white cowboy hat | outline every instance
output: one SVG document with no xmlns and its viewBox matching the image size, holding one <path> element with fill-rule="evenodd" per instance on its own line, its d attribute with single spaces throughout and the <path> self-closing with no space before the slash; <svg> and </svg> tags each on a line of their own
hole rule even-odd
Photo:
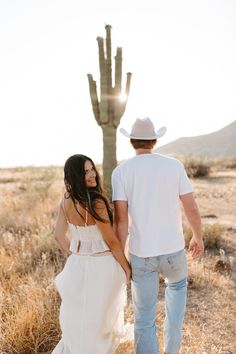
<svg viewBox="0 0 236 354">
<path fill-rule="evenodd" d="M 153 124 L 149 117 L 143 119 L 137 118 L 135 122 L 132 127 L 130 135 L 125 129 L 121 128 L 120 127 L 120 132 L 125 136 L 132 139 L 143 140 L 151 140 L 159 138 L 163 136 L 166 132 L 166 127 L 162 127 L 156 132 Z"/>
</svg>

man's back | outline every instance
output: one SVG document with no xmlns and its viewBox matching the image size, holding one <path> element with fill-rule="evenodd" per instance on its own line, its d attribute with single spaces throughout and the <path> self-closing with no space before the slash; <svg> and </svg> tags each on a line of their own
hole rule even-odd
<svg viewBox="0 0 236 354">
<path fill-rule="evenodd" d="M 113 172 L 112 180 L 116 230 L 117 236 L 125 249 L 128 232 L 130 234 L 129 251 L 129 256 L 132 272 L 132 280 L 131 284 L 135 323 L 135 349 L 138 354 L 158 353 L 158 339 L 156 333 L 156 309 L 158 294 L 160 272 L 165 278 L 167 286 L 165 292 L 165 303 L 166 315 L 164 323 L 164 353 L 179 353 L 182 337 L 182 326 L 186 304 L 187 288 L 187 260 L 185 254 L 180 205 L 181 200 L 185 214 L 193 232 L 193 236 L 190 242 L 190 247 L 194 259 L 198 257 L 204 249 L 201 230 L 201 220 L 198 208 L 193 196 L 192 188 L 185 171 L 184 167 L 180 161 L 157 154 L 153 154 L 152 151 L 158 139 L 165 134 L 167 128 L 163 127 L 156 131 L 153 122 L 148 118 L 137 118 L 129 134 L 125 129 L 120 129 L 121 133 L 128 138 L 135 151 L 136 156 L 117 167 Z M 130 227 L 128 226 L 130 214 Z"/>
<path fill-rule="evenodd" d="M 166 254 L 177 251 L 184 248 L 184 244 L 179 197 L 180 195 L 192 192 L 192 188 L 187 176 L 184 168 L 181 162 L 175 159 L 156 154 L 155 153 L 137 155 L 118 166 L 113 172 L 112 178 L 113 188 L 113 200 L 127 200 L 130 219 L 130 252 L 140 257 L 145 257 L 156 256 L 160 254 Z"/>
</svg>

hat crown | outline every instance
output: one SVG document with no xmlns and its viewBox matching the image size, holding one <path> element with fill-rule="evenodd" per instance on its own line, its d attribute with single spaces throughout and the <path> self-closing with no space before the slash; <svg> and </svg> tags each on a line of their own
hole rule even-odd
<svg viewBox="0 0 236 354">
<path fill-rule="evenodd" d="M 131 135 L 139 137 L 144 139 L 155 135 L 155 131 L 154 126 L 151 120 L 148 117 L 143 119 L 137 118 L 136 120 L 132 127 L 131 134 Z"/>
</svg>

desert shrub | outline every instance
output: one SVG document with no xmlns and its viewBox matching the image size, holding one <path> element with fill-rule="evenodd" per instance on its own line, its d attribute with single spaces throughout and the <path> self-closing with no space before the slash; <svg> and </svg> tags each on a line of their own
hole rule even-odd
<svg viewBox="0 0 236 354">
<path fill-rule="evenodd" d="M 205 249 L 219 249 L 221 244 L 222 235 L 224 231 L 224 229 L 220 224 L 216 223 L 211 225 L 208 224 L 203 226 L 203 238 Z M 184 229 L 185 241 L 186 247 L 188 247 L 192 236 L 192 232 L 189 226 L 184 225 Z"/>
<path fill-rule="evenodd" d="M 210 162 L 213 169 L 217 171 L 217 170 L 234 169 L 236 168 L 236 157 L 232 156 L 227 156 L 229 157 L 223 156 L 221 156 L 211 160 L 211 162 Z"/>
<path fill-rule="evenodd" d="M 225 162 L 225 167 L 228 169 L 236 169 L 236 158 L 234 157 L 230 158 L 227 158 Z"/>
<path fill-rule="evenodd" d="M 210 171 L 210 166 L 208 162 L 200 158 L 192 157 L 193 158 L 186 159 L 184 162 L 184 164 L 188 177 L 193 178 L 203 177 L 207 177 L 209 175 Z"/>
</svg>

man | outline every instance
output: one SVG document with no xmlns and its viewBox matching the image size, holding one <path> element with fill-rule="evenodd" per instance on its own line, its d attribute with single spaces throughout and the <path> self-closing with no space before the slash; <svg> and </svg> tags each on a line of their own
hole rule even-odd
<svg viewBox="0 0 236 354">
<path fill-rule="evenodd" d="M 115 220 L 117 234 L 124 248 L 129 233 L 129 248 L 132 271 L 132 295 L 135 318 L 135 348 L 137 354 L 158 354 L 158 341 L 156 333 L 156 311 L 159 283 L 159 274 L 162 273 L 166 280 L 165 303 L 166 315 L 164 325 L 164 345 L 166 354 L 177 354 L 180 348 L 182 336 L 182 324 L 186 305 L 187 283 L 187 264 L 185 256 L 180 204 L 180 200 L 193 233 L 190 245 L 193 259 L 197 258 L 204 250 L 201 229 L 201 221 L 197 205 L 194 199 L 190 182 L 186 174 L 183 164 L 178 160 L 151 152 L 158 138 L 164 135 L 166 131 L 165 126 L 155 132 L 154 125 L 149 118 L 136 120 L 132 128 L 131 135 L 121 128 L 121 133 L 130 138 L 131 143 L 135 150 L 136 156 L 119 165 L 112 173 L 113 198 L 115 209 Z"/>
</svg>

